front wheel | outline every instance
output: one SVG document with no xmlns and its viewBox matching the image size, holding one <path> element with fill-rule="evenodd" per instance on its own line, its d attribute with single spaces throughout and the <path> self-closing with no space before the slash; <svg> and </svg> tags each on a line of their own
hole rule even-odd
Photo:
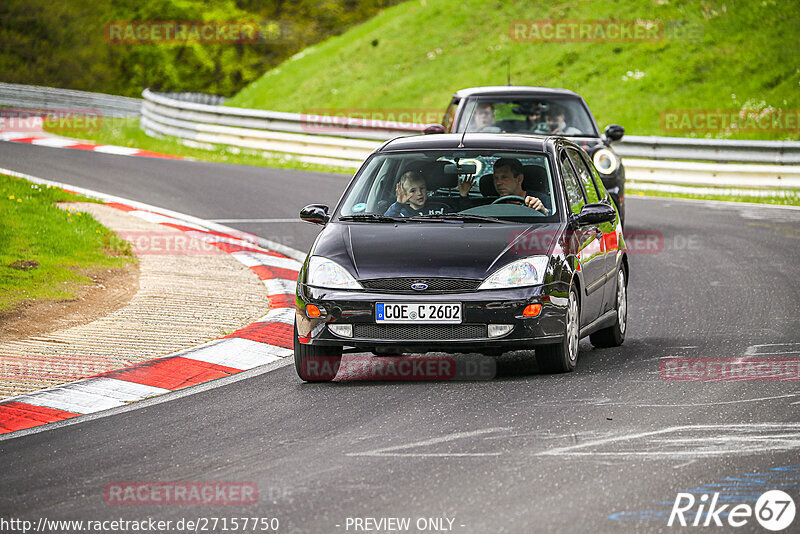
<svg viewBox="0 0 800 534">
<path fill-rule="evenodd" d="M 615 323 L 611 326 L 596 332 L 590 335 L 590 341 L 594 346 L 600 348 L 621 346 L 625 339 L 627 323 L 627 282 L 624 268 L 621 267 L 618 272 L 617 281 L 617 290 L 615 308 L 617 313 Z"/>
<path fill-rule="evenodd" d="M 579 303 L 576 289 L 570 288 L 567 312 L 565 319 L 565 333 L 562 341 L 552 345 L 544 345 L 537 348 L 535 353 L 538 366 L 542 372 L 550 374 L 570 372 L 574 370 L 577 362 L 580 333 L 580 324 Z"/>
<path fill-rule="evenodd" d="M 297 328 L 295 324 L 294 331 L 294 355 L 296 372 L 301 379 L 307 382 L 329 382 L 334 379 L 338 371 L 342 356 L 342 347 L 316 346 L 299 343 Z"/>
</svg>

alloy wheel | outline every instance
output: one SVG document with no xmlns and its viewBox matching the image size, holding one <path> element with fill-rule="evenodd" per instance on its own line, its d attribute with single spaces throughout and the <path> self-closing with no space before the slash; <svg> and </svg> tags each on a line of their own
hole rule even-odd
<svg viewBox="0 0 800 534">
<path fill-rule="evenodd" d="M 626 330 L 627 312 L 627 293 L 624 269 L 619 270 L 618 277 L 617 306 L 618 320 L 620 333 L 624 334 Z"/>
<path fill-rule="evenodd" d="M 570 361 L 575 362 L 577 359 L 579 339 L 579 314 L 577 302 L 574 292 L 570 292 L 568 308 L 568 316 L 567 329 L 569 357 Z"/>
</svg>

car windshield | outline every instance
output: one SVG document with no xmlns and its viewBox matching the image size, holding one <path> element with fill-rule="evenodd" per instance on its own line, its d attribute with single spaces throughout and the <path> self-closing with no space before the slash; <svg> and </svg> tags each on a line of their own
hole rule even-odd
<svg viewBox="0 0 800 534">
<path fill-rule="evenodd" d="M 369 223 L 418 222 L 497 224 L 512 222 L 542 222 L 556 220 L 558 209 L 553 184 L 553 174 L 549 160 L 545 153 L 483 150 L 437 151 L 378 154 L 370 159 L 347 191 L 337 214 L 339 219 Z"/>
<path fill-rule="evenodd" d="M 461 116 L 456 131 L 461 132 L 526 133 L 571 136 L 598 136 L 592 118 L 580 99 L 574 98 L 533 97 L 527 98 L 517 98 L 511 99 L 469 99 Z"/>
</svg>

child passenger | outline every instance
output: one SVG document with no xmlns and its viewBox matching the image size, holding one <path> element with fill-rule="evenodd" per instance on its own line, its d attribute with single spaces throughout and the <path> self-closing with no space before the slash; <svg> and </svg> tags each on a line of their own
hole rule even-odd
<svg viewBox="0 0 800 534">
<path fill-rule="evenodd" d="M 394 217 L 409 217 L 425 215 L 452 213 L 456 210 L 446 204 L 434 201 L 428 201 L 428 192 L 425 178 L 420 172 L 406 171 L 400 178 L 396 186 L 396 202 L 389 207 L 384 215 Z M 459 209 L 467 209 L 472 206 L 467 197 L 475 177 L 470 177 L 459 181 Z"/>
</svg>

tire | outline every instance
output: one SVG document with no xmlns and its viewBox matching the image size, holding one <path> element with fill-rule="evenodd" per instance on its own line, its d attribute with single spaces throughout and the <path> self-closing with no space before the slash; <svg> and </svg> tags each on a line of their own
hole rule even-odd
<svg viewBox="0 0 800 534">
<path fill-rule="evenodd" d="M 329 382 L 334 379 L 338 370 L 342 356 L 342 347 L 317 346 L 301 344 L 298 338 L 297 329 L 295 324 L 294 331 L 294 355 L 296 372 L 301 379 L 307 382 Z"/>
<path fill-rule="evenodd" d="M 615 324 L 590 335 L 590 341 L 594 346 L 599 348 L 614 347 L 622 345 L 625 339 L 627 327 L 627 279 L 624 267 L 619 269 L 617 279 L 617 292 L 615 306 L 617 313 Z"/>
<path fill-rule="evenodd" d="M 565 326 L 565 333 L 562 341 L 556 344 L 539 346 L 535 354 L 539 368 L 542 373 L 553 374 L 570 372 L 575 369 L 578 356 L 578 346 L 580 338 L 580 311 L 578 295 L 575 289 L 570 289 Z"/>
</svg>

